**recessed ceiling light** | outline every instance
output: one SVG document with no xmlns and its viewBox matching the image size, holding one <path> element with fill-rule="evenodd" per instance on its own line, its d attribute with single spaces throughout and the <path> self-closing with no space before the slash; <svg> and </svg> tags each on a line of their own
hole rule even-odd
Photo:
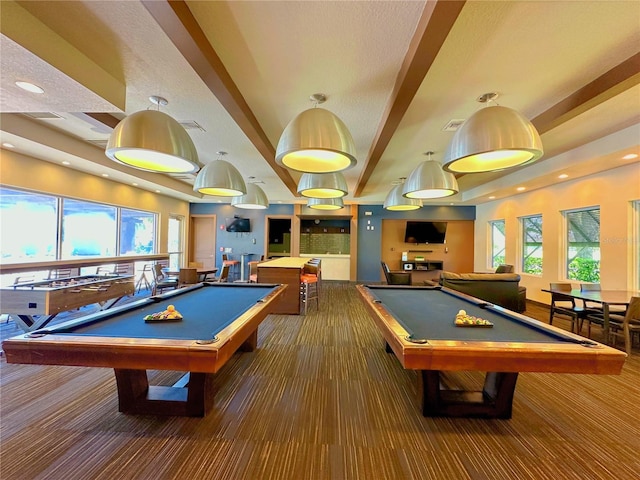
<svg viewBox="0 0 640 480">
<path fill-rule="evenodd" d="M 487 198 L 491 199 L 495 199 L 496 197 L 494 196 L 490 196 Z"/>
<path fill-rule="evenodd" d="M 638 157 L 638 154 L 632 153 L 633 154 L 628 154 L 622 157 L 622 159 L 627 160 L 629 160 L 634 159 Z"/>
<path fill-rule="evenodd" d="M 138 183 L 134 183 L 136 182 L 132 183 L 133 186 L 138 186 Z"/>
<path fill-rule="evenodd" d="M 28 91 L 34 93 L 40 94 L 44 93 L 44 90 L 40 87 L 39 86 L 29 82 L 21 81 L 16 81 L 15 84 L 20 88 L 26 91 Z"/>
<path fill-rule="evenodd" d="M 62 164 L 67 166 L 71 164 L 69 161 L 63 161 L 61 162 Z"/>
<path fill-rule="evenodd" d="M 159 190 L 155 190 L 155 193 L 161 193 L 161 191 Z"/>
<path fill-rule="evenodd" d="M 2 145 L 3 147 L 11 149 L 16 147 L 12 144 L 7 142 L 3 142 Z"/>
<path fill-rule="evenodd" d="M 103 173 L 102 176 L 106 178 L 107 177 L 109 177 L 109 175 L 105 173 Z"/>
<path fill-rule="evenodd" d="M 568 174 L 562 174 L 557 177 L 560 179 L 564 179 L 568 178 Z"/>
<path fill-rule="evenodd" d="M 525 187 L 517 187 L 517 191 L 524 191 L 525 189 Z"/>
</svg>

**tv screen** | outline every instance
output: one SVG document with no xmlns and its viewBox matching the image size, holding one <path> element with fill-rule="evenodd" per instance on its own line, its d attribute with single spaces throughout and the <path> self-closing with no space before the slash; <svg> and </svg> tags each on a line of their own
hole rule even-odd
<svg viewBox="0 0 640 480">
<path fill-rule="evenodd" d="M 250 232 L 250 218 L 242 218 L 236 217 L 227 223 L 226 230 L 228 232 L 232 232 L 241 233 Z"/>
<path fill-rule="evenodd" d="M 420 244 L 441 244 L 445 243 L 445 238 L 447 226 L 447 222 L 414 221 L 407 221 L 405 233 L 405 243 Z"/>
</svg>

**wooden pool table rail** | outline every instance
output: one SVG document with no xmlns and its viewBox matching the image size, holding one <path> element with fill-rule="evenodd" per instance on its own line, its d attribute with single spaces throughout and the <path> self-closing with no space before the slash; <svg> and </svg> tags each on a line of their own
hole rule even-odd
<svg viewBox="0 0 640 480">
<path fill-rule="evenodd" d="M 511 419 L 513 397 L 519 372 L 587 373 L 596 374 L 619 374 L 626 358 L 624 353 L 500 307 L 487 307 L 504 312 L 526 323 L 538 324 L 548 331 L 555 332 L 576 342 L 539 343 L 483 341 L 431 340 L 418 344 L 408 339 L 409 333 L 386 308 L 374 297 L 366 286 L 358 284 L 357 289 L 365 306 L 384 338 L 388 352 L 393 352 L 405 369 L 417 370 L 420 407 L 424 416 L 452 416 Z M 486 371 L 483 391 L 452 390 L 446 387 L 446 373 L 452 371 Z M 448 289 L 442 289 L 466 301 L 482 301 Z M 408 287 L 416 290 L 425 287 Z"/>
<path fill-rule="evenodd" d="M 156 301 L 153 296 L 118 308 L 61 324 L 50 330 L 44 329 L 8 339 L 3 344 L 7 362 L 12 363 L 104 367 L 113 368 L 116 377 L 119 399 L 119 410 L 125 413 L 138 414 L 204 416 L 213 403 L 213 374 L 220 370 L 236 351 L 252 351 L 256 348 L 258 327 L 269 313 L 287 286 L 280 285 L 257 303 L 251 306 L 233 322 L 216 334 L 216 340 L 211 343 L 201 343 L 195 340 L 84 336 L 70 334 L 55 334 L 56 330 L 66 329 L 121 312 L 125 312 Z M 189 383 L 181 382 L 173 387 L 149 386 L 147 370 L 165 370 L 189 372 Z M 166 298 L 200 288 L 196 285 L 162 295 Z"/>
</svg>

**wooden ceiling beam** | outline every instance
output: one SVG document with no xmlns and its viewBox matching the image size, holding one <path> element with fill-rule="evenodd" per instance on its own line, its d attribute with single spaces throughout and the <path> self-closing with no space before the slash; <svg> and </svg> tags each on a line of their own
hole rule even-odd
<svg viewBox="0 0 640 480">
<path fill-rule="evenodd" d="M 426 2 L 425 8 L 419 21 L 398 75 L 388 104 L 368 155 L 362 172 L 357 182 L 354 197 L 360 197 L 366 185 L 382 156 L 433 63 L 467 0 L 436 0 Z"/>
<path fill-rule="evenodd" d="M 236 85 L 185 2 L 181 0 L 173 1 L 143 0 L 142 3 L 194 70 L 275 172 L 291 192 L 297 197 L 297 185 L 289 171 L 275 162 L 275 149 Z"/>
<path fill-rule="evenodd" d="M 640 83 L 640 51 L 578 90 L 534 118 L 532 122 L 540 135 L 574 118 L 588 110 L 612 98 L 630 88 Z"/>
</svg>

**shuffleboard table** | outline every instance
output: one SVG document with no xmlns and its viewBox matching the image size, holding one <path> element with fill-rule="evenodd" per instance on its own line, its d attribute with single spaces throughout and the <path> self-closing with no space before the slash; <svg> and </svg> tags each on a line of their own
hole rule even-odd
<svg viewBox="0 0 640 480">
<path fill-rule="evenodd" d="M 438 287 L 372 286 L 358 285 L 357 289 L 367 309 L 386 341 L 388 351 L 393 351 L 404 368 L 418 371 L 418 390 L 423 416 L 450 416 L 492 418 L 511 418 L 513 397 L 519 372 L 542 372 L 598 374 L 619 374 L 626 358 L 625 353 L 517 313 L 449 289 Z M 443 389 L 444 371 L 487 371 L 482 392 Z M 478 327 L 455 325 L 455 317 L 463 309 L 467 315 L 489 321 L 493 326 Z"/>
<path fill-rule="evenodd" d="M 194 286 L 180 289 L 54 326 L 7 339 L 2 344 L 8 363 L 109 367 L 115 370 L 120 412 L 135 414 L 204 416 L 213 403 L 213 376 L 237 350 L 250 351 L 256 349 L 258 326 L 272 310 L 285 288 L 283 285 L 251 284 L 201 283 Z M 174 386 L 149 386 L 147 370 L 169 370 L 189 373 Z M 145 322 L 145 316 L 167 310 L 170 304 L 184 317 L 178 321 Z"/>
</svg>

